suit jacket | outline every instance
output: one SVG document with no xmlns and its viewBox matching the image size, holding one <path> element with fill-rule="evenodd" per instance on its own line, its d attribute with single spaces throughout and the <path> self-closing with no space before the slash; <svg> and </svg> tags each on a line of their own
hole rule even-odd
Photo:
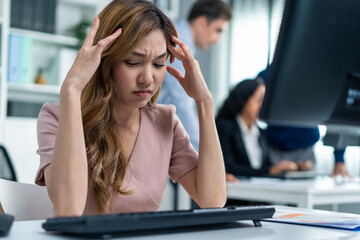
<svg viewBox="0 0 360 240">
<path fill-rule="evenodd" d="M 257 176 L 268 175 L 269 168 L 270 162 L 267 156 L 267 151 L 265 134 L 263 130 L 259 129 L 260 133 L 259 141 L 261 148 L 263 151 L 263 158 L 262 165 L 260 169 L 252 169 L 249 158 L 246 150 L 241 131 L 240 127 L 235 118 L 216 118 L 216 124 L 223 154 L 225 163 L 226 172 L 234 175 L 241 176 Z"/>
</svg>

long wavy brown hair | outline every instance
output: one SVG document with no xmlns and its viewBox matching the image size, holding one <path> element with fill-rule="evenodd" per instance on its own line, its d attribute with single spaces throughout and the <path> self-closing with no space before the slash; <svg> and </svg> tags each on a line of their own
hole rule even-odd
<svg viewBox="0 0 360 240">
<path fill-rule="evenodd" d="M 83 91 L 81 98 L 82 117 L 84 128 L 84 132 L 88 162 L 89 176 L 89 182 L 95 198 L 96 211 L 99 213 L 108 213 L 113 197 L 118 193 L 127 195 L 132 193 L 132 191 L 124 188 L 123 183 L 128 162 L 124 157 L 119 137 L 116 130 L 116 115 L 122 113 L 116 113 L 113 105 L 112 98 L 115 93 L 115 84 L 112 75 L 112 69 L 116 61 L 122 60 L 129 56 L 135 49 L 146 35 L 155 30 L 159 29 L 163 32 L 167 42 L 169 42 L 175 47 L 175 43 L 171 39 L 171 35 L 177 36 L 177 32 L 171 20 L 151 2 L 143 0 L 113 0 L 99 15 L 100 25 L 94 40 L 94 44 L 115 32 L 118 28 L 122 28 L 122 34 L 112 46 L 102 54 L 100 65 Z M 160 90 L 160 88 L 150 100 L 148 105 L 152 106 L 155 102 Z"/>
</svg>

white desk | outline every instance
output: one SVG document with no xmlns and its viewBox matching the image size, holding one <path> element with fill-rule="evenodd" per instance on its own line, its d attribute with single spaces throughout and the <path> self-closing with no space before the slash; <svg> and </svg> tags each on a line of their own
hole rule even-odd
<svg viewBox="0 0 360 240">
<path fill-rule="evenodd" d="M 339 239 L 343 240 L 348 239 L 360 239 L 360 232 L 356 232 L 347 230 L 342 230 L 327 228 L 304 226 L 279 223 L 267 222 L 262 221 L 262 227 L 254 227 L 254 224 L 250 221 L 241 221 L 236 227 L 225 229 L 216 229 L 216 227 L 206 230 L 187 232 L 172 233 L 153 235 L 139 236 L 123 237 L 117 238 L 124 240 L 128 239 L 135 240 L 169 239 L 176 240 L 196 239 L 199 240 L 240 239 L 265 240 L 270 240 L 274 239 L 279 240 L 295 240 L 330 239 Z M 74 237 L 50 234 L 45 232 L 41 227 L 42 221 L 21 221 L 19 222 L 15 222 L 8 236 L 2 239 L 6 240 L 11 239 L 15 240 L 22 239 L 34 239 L 38 240 L 59 239 L 81 239 Z M 279 205 L 274 208 L 278 209 Z"/>
<path fill-rule="evenodd" d="M 306 180 L 286 180 L 267 178 L 254 178 L 250 180 L 242 180 L 238 183 L 227 183 L 228 198 L 234 199 L 255 201 L 270 202 L 277 204 L 294 204 L 298 207 L 312 209 L 316 205 L 333 204 L 333 211 L 337 211 L 337 204 L 360 202 L 360 183 L 352 182 L 337 184 L 334 179 L 327 177 L 317 177 L 319 178 Z"/>
</svg>

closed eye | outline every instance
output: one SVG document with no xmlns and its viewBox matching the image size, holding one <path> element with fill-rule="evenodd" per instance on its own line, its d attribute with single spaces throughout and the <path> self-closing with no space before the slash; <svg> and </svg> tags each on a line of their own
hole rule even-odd
<svg viewBox="0 0 360 240">
<path fill-rule="evenodd" d="M 160 68 L 165 66 L 165 64 L 159 64 L 155 63 L 153 64 L 156 68 Z"/>
<path fill-rule="evenodd" d="M 130 66 L 135 66 L 139 64 L 140 63 L 134 62 L 130 62 L 126 60 L 125 59 L 125 63 Z"/>
</svg>

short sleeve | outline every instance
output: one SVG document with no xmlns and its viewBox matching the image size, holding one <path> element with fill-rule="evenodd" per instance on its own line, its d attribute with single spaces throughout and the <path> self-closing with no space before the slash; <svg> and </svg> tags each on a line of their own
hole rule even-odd
<svg viewBox="0 0 360 240">
<path fill-rule="evenodd" d="M 175 113 L 175 107 L 173 106 L 171 107 L 173 116 L 172 118 L 173 136 L 173 140 L 169 173 L 169 175 L 173 182 L 177 182 L 179 178 L 180 178 L 187 173 L 193 169 L 197 167 L 198 155 L 191 143 L 189 137 L 177 115 Z"/>
<path fill-rule="evenodd" d="M 42 186 L 46 185 L 45 181 L 44 172 L 45 167 L 49 165 L 51 162 L 52 157 L 55 144 L 56 135 L 58 126 L 59 108 L 59 103 L 52 104 L 54 103 L 45 103 L 40 111 L 37 122 L 37 131 L 38 149 L 36 153 L 40 155 L 40 163 L 38 171 L 35 178 L 35 183 Z"/>
</svg>

